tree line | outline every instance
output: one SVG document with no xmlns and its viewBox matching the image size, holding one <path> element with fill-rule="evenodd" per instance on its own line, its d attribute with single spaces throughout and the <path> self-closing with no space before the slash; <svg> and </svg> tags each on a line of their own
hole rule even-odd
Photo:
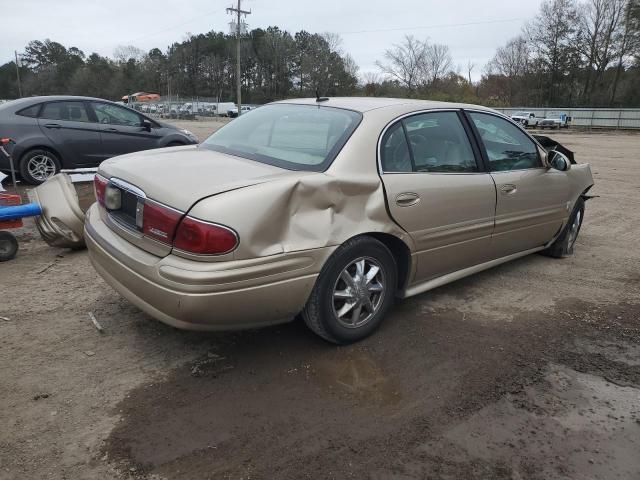
<svg viewBox="0 0 640 480">
<path fill-rule="evenodd" d="M 387 49 L 376 64 L 378 70 L 358 75 L 358 66 L 342 48 L 340 37 L 334 34 L 316 34 L 303 31 L 291 34 L 276 27 L 252 30 L 242 37 L 241 49 L 243 101 L 250 103 L 261 103 L 289 97 L 314 96 L 317 89 L 323 96 L 355 95 L 408 97 L 503 106 L 552 107 L 556 106 L 615 107 L 640 107 L 640 4 L 640 0 L 545 0 L 535 18 L 526 24 L 519 35 L 498 48 L 486 66 L 455 64 L 448 46 L 407 35 L 402 42 Z M 112 59 L 93 53 L 87 56 L 81 50 L 49 40 L 30 42 L 25 48 L 20 67 L 23 95 L 75 94 L 115 99 L 140 90 L 174 96 L 218 98 L 222 101 L 235 100 L 235 37 L 212 31 L 205 34 L 191 35 L 163 51 L 157 48 L 144 52 L 133 46 L 117 47 Z M 16 98 L 18 94 L 15 62 L 0 65 L 0 98 Z M 473 73 L 482 67 L 480 81 L 473 81 Z"/>
<path fill-rule="evenodd" d="M 191 35 L 185 40 L 172 45 L 164 52 L 157 48 L 144 52 L 134 46 L 122 46 L 115 49 L 113 59 L 93 53 L 88 56 L 76 47 L 68 48 L 52 40 L 34 40 L 27 45 L 20 57 L 19 68 L 23 96 L 64 94 L 85 95 L 117 100 L 125 94 L 144 91 L 174 96 L 220 98 L 221 102 L 235 99 L 236 67 L 236 37 L 213 31 L 205 34 Z M 302 30 L 293 35 L 276 27 L 251 30 L 241 41 L 241 62 L 243 98 L 244 103 L 262 103 L 287 97 L 315 95 L 316 88 L 325 95 L 352 95 L 357 87 L 357 67 L 351 57 L 342 51 L 339 37 L 331 34 L 316 35 Z M 19 93 L 15 61 L 0 66 L 0 98 L 17 98 Z"/>
</svg>

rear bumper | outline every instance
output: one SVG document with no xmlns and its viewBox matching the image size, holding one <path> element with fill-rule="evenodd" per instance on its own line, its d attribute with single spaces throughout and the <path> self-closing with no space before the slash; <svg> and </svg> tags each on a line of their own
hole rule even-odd
<svg viewBox="0 0 640 480">
<path fill-rule="evenodd" d="M 95 204 L 88 212 L 85 224 L 85 237 L 91 261 L 98 272 L 112 287 L 136 306 L 158 320 L 177 328 L 192 330 L 230 330 L 256 327 L 289 321 L 302 310 L 313 287 L 321 267 L 333 251 L 333 247 L 253 259 L 224 262 L 198 262 L 171 255 L 161 258 L 152 255 L 128 242 L 110 230 L 100 217 Z"/>
</svg>

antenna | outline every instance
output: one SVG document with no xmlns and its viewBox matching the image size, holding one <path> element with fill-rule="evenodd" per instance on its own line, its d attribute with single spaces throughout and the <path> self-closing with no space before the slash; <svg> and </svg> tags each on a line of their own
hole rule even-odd
<svg viewBox="0 0 640 480">
<path fill-rule="evenodd" d="M 318 88 L 316 88 L 316 101 L 317 103 L 324 102 L 329 100 L 329 97 L 321 97 Z"/>
</svg>

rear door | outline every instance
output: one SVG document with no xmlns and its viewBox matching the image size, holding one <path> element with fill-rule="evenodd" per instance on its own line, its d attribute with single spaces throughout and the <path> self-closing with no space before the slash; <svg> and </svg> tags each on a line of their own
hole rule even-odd
<svg viewBox="0 0 640 480">
<path fill-rule="evenodd" d="M 62 157 L 63 167 L 81 167 L 97 165 L 103 158 L 99 125 L 93 121 L 84 101 L 56 101 L 44 103 L 38 119 L 39 127 L 51 141 Z"/>
<path fill-rule="evenodd" d="M 99 123 L 103 148 L 107 157 L 111 157 L 128 153 L 156 148 L 159 140 L 162 136 L 161 130 L 154 125 L 149 132 L 142 125 L 144 117 L 131 109 L 108 103 L 95 101 L 90 103 Z"/>
<path fill-rule="evenodd" d="M 480 140 L 486 162 L 496 185 L 497 192 L 496 221 L 491 248 L 491 256 L 496 258 L 542 246 L 552 239 L 559 230 L 568 214 L 569 202 L 569 187 L 567 174 L 547 167 L 543 162 L 543 152 L 529 136 L 511 122 L 499 116 L 485 112 L 469 111 L 468 116 Z"/>
<path fill-rule="evenodd" d="M 395 221 L 411 235 L 416 245 L 417 268 L 415 281 L 422 281 L 484 262 L 488 258 L 494 221 L 496 194 L 494 183 L 490 175 L 482 171 L 478 149 L 470 140 L 470 129 L 460 111 L 439 111 L 422 113 L 405 117 L 389 127 L 381 138 L 380 153 L 382 176 L 390 212 Z"/>
</svg>

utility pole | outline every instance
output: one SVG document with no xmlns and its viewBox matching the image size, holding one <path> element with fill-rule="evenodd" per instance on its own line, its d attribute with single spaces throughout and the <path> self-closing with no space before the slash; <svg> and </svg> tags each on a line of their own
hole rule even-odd
<svg viewBox="0 0 640 480">
<path fill-rule="evenodd" d="M 19 98 L 23 97 L 22 96 L 21 83 L 19 68 L 19 64 L 17 51 L 14 51 L 15 57 L 16 71 L 18 88 L 19 94 Z"/>
<path fill-rule="evenodd" d="M 241 35 L 242 31 L 241 14 L 246 16 L 251 14 L 251 10 L 247 11 L 241 9 L 241 0 L 237 0 L 237 7 L 231 7 L 226 9 L 227 13 L 233 14 L 237 14 L 236 27 L 236 33 L 237 73 L 237 100 L 238 116 L 240 116 L 242 104 L 241 97 L 241 57 L 240 59 L 241 51 Z"/>
</svg>

